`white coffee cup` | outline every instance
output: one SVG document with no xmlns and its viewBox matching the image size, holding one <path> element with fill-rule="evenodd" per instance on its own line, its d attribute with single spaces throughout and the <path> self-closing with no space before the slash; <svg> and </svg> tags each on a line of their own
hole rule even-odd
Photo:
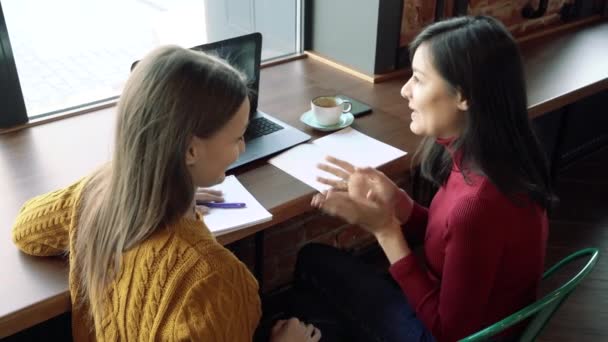
<svg viewBox="0 0 608 342">
<path fill-rule="evenodd" d="M 311 102 L 311 109 L 315 119 L 320 125 L 327 126 L 335 125 L 339 123 L 341 115 L 350 111 L 353 105 L 350 102 L 335 96 L 320 96 L 315 98 Z"/>
</svg>

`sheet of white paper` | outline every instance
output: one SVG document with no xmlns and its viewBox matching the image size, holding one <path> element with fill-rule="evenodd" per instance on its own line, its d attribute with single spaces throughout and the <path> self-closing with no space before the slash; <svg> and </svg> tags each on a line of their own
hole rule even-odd
<svg viewBox="0 0 608 342">
<path fill-rule="evenodd" d="M 217 236 L 232 231 L 271 220 L 272 216 L 239 181 L 235 176 L 228 176 L 222 183 L 211 188 L 222 191 L 225 202 L 239 202 L 246 203 L 246 208 L 232 209 L 211 208 L 208 214 L 203 216 L 203 220 L 211 232 Z"/>
<path fill-rule="evenodd" d="M 312 187 L 320 191 L 326 190 L 330 187 L 320 183 L 316 180 L 317 176 L 332 178 L 333 176 L 316 168 L 317 164 L 324 161 L 325 157 L 329 155 L 347 161 L 356 166 L 365 166 L 378 167 L 407 154 L 407 152 L 400 150 L 366 135 L 350 127 L 344 129 L 316 140 L 311 143 L 299 145 L 269 160 L 269 163 L 279 168 Z"/>
<path fill-rule="evenodd" d="M 316 165 L 323 160 L 326 154 L 321 148 L 313 144 L 306 143 L 298 145 L 283 153 L 269 160 L 269 163 L 281 169 L 295 178 L 320 191 L 321 191 L 329 187 L 316 181 L 316 177 L 322 173 L 322 171 L 317 169 Z"/>
</svg>

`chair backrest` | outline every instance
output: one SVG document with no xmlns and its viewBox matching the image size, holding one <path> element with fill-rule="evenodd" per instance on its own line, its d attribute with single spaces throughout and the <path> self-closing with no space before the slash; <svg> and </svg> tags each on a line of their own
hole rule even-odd
<svg viewBox="0 0 608 342">
<path fill-rule="evenodd" d="M 528 318 L 532 317 L 525 330 L 521 336 L 519 341 L 534 341 L 554 313 L 580 282 L 592 269 L 597 262 L 599 254 L 598 248 L 585 248 L 574 253 L 566 257 L 546 271 L 543 275 L 543 279 L 546 279 L 567 264 L 577 259 L 584 257 L 589 257 L 588 261 L 582 269 L 573 277 L 564 284 L 535 302 L 511 315 L 492 325 L 459 341 L 464 342 L 483 341 Z"/>
</svg>

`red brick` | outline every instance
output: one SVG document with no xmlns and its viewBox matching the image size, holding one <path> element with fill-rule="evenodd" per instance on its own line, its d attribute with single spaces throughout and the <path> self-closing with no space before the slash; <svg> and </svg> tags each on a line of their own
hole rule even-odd
<svg viewBox="0 0 608 342">
<path fill-rule="evenodd" d="M 475 9 L 476 8 L 484 6 L 487 6 L 489 2 L 488 0 L 470 0 L 469 3 L 469 8 Z"/>
<path fill-rule="evenodd" d="M 276 257 L 267 257 L 264 268 L 264 284 L 262 291 L 265 292 L 271 291 L 292 282 L 295 268 L 295 263 L 297 259 L 297 253 L 294 253 Z"/>
<path fill-rule="evenodd" d="M 271 227 L 265 230 L 265 236 L 268 237 L 272 236 L 275 234 L 279 234 L 283 232 L 287 228 L 292 228 L 301 225 L 305 222 L 311 217 L 311 213 L 306 213 L 299 215 L 281 223 L 277 225 Z"/>
<path fill-rule="evenodd" d="M 543 17 L 537 22 L 531 23 L 529 19 L 526 19 L 521 16 L 521 9 L 531 1 L 528 0 L 469 0 L 468 14 L 473 15 L 477 15 L 484 14 L 493 16 L 502 21 L 515 36 L 520 36 L 540 30 L 544 28 L 551 23 L 555 23 L 559 22 L 559 12 L 563 5 L 568 0 L 549 0 L 547 11 Z M 409 43 L 418 32 L 431 23 L 434 17 L 434 11 L 435 1 L 413 0 L 404 0 L 403 11 L 401 25 L 401 42 L 405 44 Z M 539 0 L 532 1 L 534 8 L 538 7 Z M 446 5 L 448 9 L 452 2 L 447 2 Z"/>
<path fill-rule="evenodd" d="M 546 15 L 540 18 L 534 20 L 530 20 L 522 24 L 520 30 L 522 33 L 529 34 L 533 32 L 541 30 L 549 26 L 560 22 L 561 20 L 559 14 L 552 14 L 550 15 Z"/>
<path fill-rule="evenodd" d="M 292 283 L 293 281 L 293 272 L 289 273 L 289 272 L 285 273 L 281 273 L 278 278 L 277 278 L 270 283 L 266 286 L 265 287 L 270 291 L 280 288 Z"/>
<path fill-rule="evenodd" d="M 279 272 L 278 263 L 278 258 L 265 256 L 263 274 L 264 291 L 270 288 L 267 286 L 272 283 L 276 278 L 277 280 Z"/>
<path fill-rule="evenodd" d="M 287 272 L 292 273 L 297 259 L 297 253 L 298 252 L 282 256 L 279 258 L 277 263 L 278 267 L 280 273 Z"/>
<path fill-rule="evenodd" d="M 349 225 L 338 233 L 337 238 L 337 244 L 339 248 L 349 248 L 360 247 L 371 240 L 373 240 L 373 236 L 369 233 L 362 229 L 358 226 L 354 225 Z"/>
<path fill-rule="evenodd" d="M 302 228 L 305 232 L 306 240 L 311 240 L 319 236 L 336 229 L 347 224 L 341 219 L 337 218 L 327 215 L 322 214 L 318 214 L 310 220 L 305 223 Z"/>
<path fill-rule="evenodd" d="M 295 265 L 297 258 L 297 253 L 292 253 L 294 254 L 285 255 L 279 258 L 278 257 L 277 270 L 277 276 L 269 286 L 272 286 L 273 289 L 278 287 L 283 286 L 293 281 L 293 276 L 295 269 Z"/>
<path fill-rule="evenodd" d="M 248 238 L 236 241 L 226 246 L 230 250 L 246 265 L 247 265 L 250 270 L 254 270 L 255 258 L 255 248 L 253 236 L 252 238 Z"/>
<path fill-rule="evenodd" d="M 296 252 L 300 246 L 305 242 L 305 231 L 301 229 L 301 225 L 293 225 L 295 226 L 288 227 L 282 226 L 280 231 L 275 232 L 271 235 L 265 236 L 264 245 L 264 253 L 265 257 L 278 256 L 288 253 Z"/>
<path fill-rule="evenodd" d="M 435 5 L 435 1 L 419 0 L 404 0 L 404 4 L 401 23 L 401 35 L 408 37 L 408 41 L 424 27 L 431 23 L 434 19 Z"/>
<path fill-rule="evenodd" d="M 309 242 L 311 242 L 320 243 L 330 245 L 336 247 L 337 247 L 337 242 L 336 237 L 337 233 L 335 231 L 331 231 L 327 233 L 319 236 Z"/>
<path fill-rule="evenodd" d="M 516 6 L 510 5 L 504 4 L 506 5 L 495 7 L 492 13 L 492 15 L 499 19 L 504 25 L 509 26 L 516 24 L 521 22 L 521 8 Z"/>
</svg>

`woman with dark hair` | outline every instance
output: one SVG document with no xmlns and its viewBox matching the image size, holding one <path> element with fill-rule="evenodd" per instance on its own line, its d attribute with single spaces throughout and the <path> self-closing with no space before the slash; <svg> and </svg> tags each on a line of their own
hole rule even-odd
<svg viewBox="0 0 608 342">
<path fill-rule="evenodd" d="M 365 341 L 456 341 L 492 324 L 534 301 L 543 270 L 548 228 L 547 211 L 553 200 L 547 163 L 529 123 L 522 61 L 515 41 L 502 24 L 490 16 L 455 18 L 433 24 L 421 32 L 410 46 L 413 75 L 400 91 L 412 110 L 410 128 L 413 133 L 424 137 L 418 154 L 422 175 L 440 187 L 428 209 L 419 205 L 382 173 L 372 168 L 358 168 L 344 161 L 331 158 L 318 168 L 339 178 L 318 178 L 333 188 L 327 192 L 318 194 L 312 200 L 313 206 L 363 228 L 373 234 L 390 262 L 390 278 L 376 274 L 372 268 L 349 255 L 329 246 L 309 244 L 299 252 L 295 282 L 300 289 L 312 289 L 339 312 L 343 322 L 356 329 L 349 338 Z M 412 254 L 410 246 L 422 242 L 425 265 Z M 518 327 L 505 332 L 501 338 L 515 338 L 522 328 Z"/>
</svg>

